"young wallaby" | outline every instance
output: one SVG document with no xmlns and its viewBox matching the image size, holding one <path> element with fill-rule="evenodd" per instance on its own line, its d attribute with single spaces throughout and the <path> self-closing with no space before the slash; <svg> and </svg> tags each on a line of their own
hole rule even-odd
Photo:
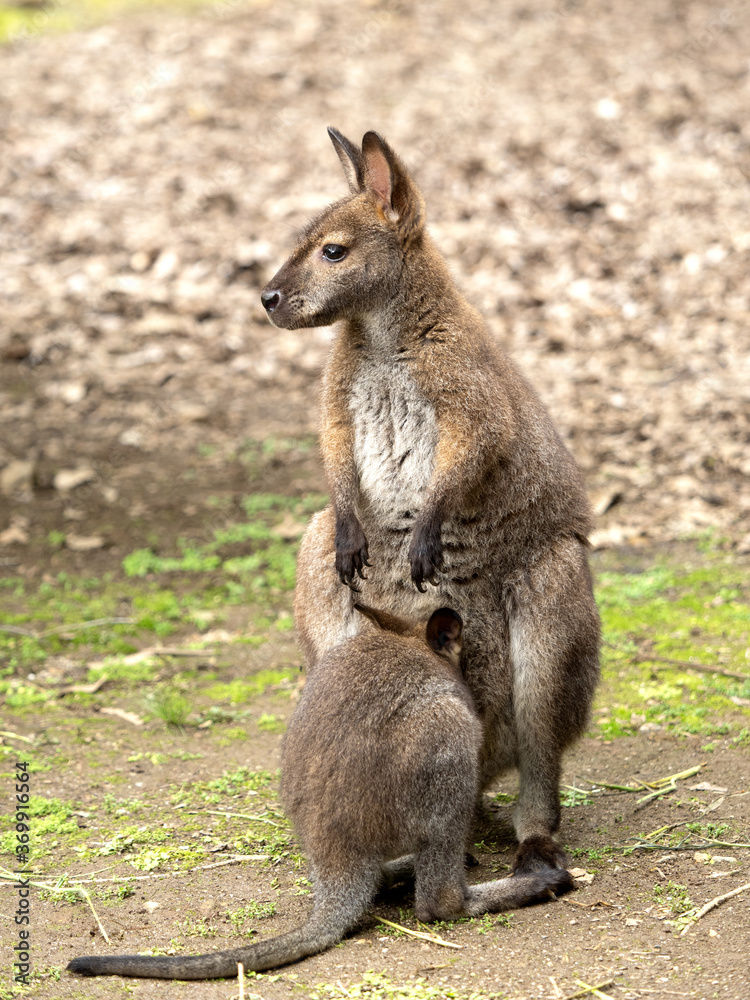
<svg viewBox="0 0 750 1000">
<path fill-rule="evenodd" d="M 562 752 L 585 728 L 598 675 L 599 623 L 586 556 L 591 514 L 579 470 L 557 434 L 538 396 L 512 361 L 494 345 L 479 314 L 459 292 L 426 229 L 424 200 L 400 159 L 376 132 L 365 133 L 361 149 L 332 128 L 328 130 L 352 191 L 309 224 L 289 258 L 261 295 L 273 324 L 291 330 L 341 321 L 323 379 L 321 445 L 332 504 L 311 521 L 300 550 L 295 611 L 300 640 L 311 670 L 324 653 L 361 629 L 353 605 L 358 599 L 406 617 L 423 617 L 436 600 L 457 609 L 466 623 L 462 668 L 483 725 L 480 787 L 511 767 L 520 769 L 520 793 L 513 820 L 520 843 L 514 869 L 520 873 L 566 862 L 553 837 L 560 820 L 559 785 Z"/>
<path fill-rule="evenodd" d="M 282 755 L 282 800 L 306 850 L 315 887 L 313 912 L 302 928 L 243 948 L 190 957 L 90 956 L 73 959 L 68 970 L 88 975 L 117 975 L 187 980 L 236 976 L 238 963 L 255 972 L 292 962 L 335 945 L 366 914 L 380 885 L 415 875 L 415 915 L 422 921 L 476 915 L 544 901 L 573 887 L 569 872 L 558 869 L 468 886 L 464 873 L 464 860 L 478 787 L 478 764 L 483 733 L 458 665 L 462 619 L 447 607 L 434 612 L 427 623 L 416 626 L 389 614 L 361 606 L 355 607 L 374 624 L 371 630 L 345 642 L 324 656 L 308 683 L 289 724 Z"/>
</svg>

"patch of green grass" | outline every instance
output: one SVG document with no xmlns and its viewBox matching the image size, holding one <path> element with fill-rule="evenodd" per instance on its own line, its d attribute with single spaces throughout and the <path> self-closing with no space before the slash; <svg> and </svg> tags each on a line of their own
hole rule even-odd
<svg viewBox="0 0 750 1000">
<path fill-rule="evenodd" d="M 298 542 L 289 537 L 289 519 L 299 526 L 298 537 L 303 533 L 305 518 L 323 505 L 325 498 L 315 494 L 301 499 L 261 493 L 245 498 L 243 505 L 249 518 L 247 523 L 232 523 L 213 529 L 212 538 L 202 543 L 178 539 L 179 556 L 156 553 L 152 548 L 139 549 L 124 558 L 123 569 L 128 577 L 142 577 L 152 574 L 203 574 L 218 570 L 226 575 L 240 577 L 248 591 L 288 591 L 294 587 Z M 284 530 L 280 531 L 280 515 L 284 515 Z"/>
<path fill-rule="evenodd" d="M 587 791 L 570 786 L 563 786 L 560 790 L 560 802 L 563 807 L 568 808 L 593 804 L 593 800 Z"/>
<path fill-rule="evenodd" d="M 249 936 L 256 932 L 254 928 L 245 928 L 248 920 L 261 920 L 276 914 L 276 905 L 275 901 L 257 902 L 251 899 L 245 906 L 235 911 L 228 911 L 227 914 L 235 934 Z"/>
<path fill-rule="evenodd" d="M 171 800 L 174 805 L 190 804 L 199 802 L 218 803 L 225 799 L 234 799 L 245 798 L 250 794 L 255 797 L 276 797 L 271 785 L 274 780 L 274 775 L 267 771 L 253 771 L 245 767 L 240 767 L 233 771 L 225 771 L 220 777 L 206 781 L 191 782 L 180 786 L 175 792 Z"/>
<path fill-rule="evenodd" d="M 221 702 L 227 701 L 233 704 L 240 704 L 248 702 L 273 687 L 281 687 L 291 690 L 292 684 L 299 672 L 295 667 L 284 669 L 272 669 L 260 670 L 255 674 L 242 680 L 236 679 L 230 682 L 214 684 L 206 691 L 206 695 L 213 700 Z"/>
<path fill-rule="evenodd" d="M 187 937 L 193 937 L 210 938 L 215 937 L 218 932 L 217 928 L 209 924 L 205 918 L 194 919 L 188 917 L 182 922 L 177 925 L 178 931 L 183 935 Z"/>
<path fill-rule="evenodd" d="M 185 727 L 191 712 L 191 705 L 187 698 L 179 691 L 171 688 L 166 687 L 156 690 L 153 694 L 149 702 L 151 712 L 168 726 L 180 728 Z"/>
<path fill-rule="evenodd" d="M 0 43 L 30 40 L 41 34 L 68 31 L 104 21 L 125 11 L 156 6 L 153 0 L 45 0 L 40 4 L 0 6 Z M 205 0 L 157 0 L 161 6 L 181 9 L 208 6 Z"/>
<path fill-rule="evenodd" d="M 90 681 L 107 672 L 110 679 L 142 684 L 153 680 L 160 661 L 128 663 L 126 657 L 156 637 L 164 638 L 188 626 L 204 629 L 222 617 L 229 606 L 252 603 L 259 611 L 258 620 L 239 641 L 257 647 L 268 641 L 269 633 L 291 631 L 290 597 L 295 581 L 296 551 L 308 515 L 322 506 L 326 499 L 316 494 L 297 498 L 261 493 L 244 498 L 247 522 L 215 524 L 202 539 L 180 539 L 174 551 L 158 552 L 157 541 L 124 557 L 122 575 L 107 573 L 100 579 L 73 576 L 62 571 L 38 584 L 16 576 L 1 580 L 4 610 L 0 641 L 0 695 L 10 696 L 9 707 L 22 711 L 42 703 L 49 695 L 25 679 L 52 654 L 74 655 L 81 648 L 87 657 L 97 654 L 107 662 L 91 671 Z"/>
<path fill-rule="evenodd" d="M 40 704 L 56 697 L 55 691 L 44 691 L 30 684 L 25 684 L 19 680 L 13 680 L 0 682 L 0 694 L 4 695 L 5 704 L 16 711 L 32 708 L 37 708 Z"/>
<path fill-rule="evenodd" d="M 664 887 L 659 884 L 654 885 L 653 890 L 654 901 L 661 906 L 666 907 L 673 916 L 677 916 L 693 908 L 693 904 L 688 895 L 687 887 L 688 886 L 670 881 Z"/>
<path fill-rule="evenodd" d="M 228 746 L 237 741 L 245 741 L 249 738 L 246 730 L 241 727 L 232 727 L 224 731 L 218 741 L 220 746 Z"/>
<path fill-rule="evenodd" d="M 590 861 L 600 861 L 613 853 L 613 848 L 609 846 L 594 848 L 573 848 L 566 846 L 565 850 L 574 858 L 585 858 Z"/>
<path fill-rule="evenodd" d="M 605 739 L 633 734 L 644 721 L 680 733 L 710 736 L 731 734 L 742 714 L 750 718 L 750 710 L 732 702 L 730 698 L 750 698 L 750 682 L 696 671 L 663 660 L 695 661 L 750 675 L 746 653 L 750 639 L 750 588 L 745 572 L 729 553 L 713 550 L 682 562 L 668 555 L 646 570 L 632 571 L 608 568 L 598 576 L 597 597 L 603 621 L 603 681 L 597 701 L 609 710 L 597 725 Z"/>
<path fill-rule="evenodd" d="M 57 838 L 79 833 L 78 825 L 73 817 L 75 806 L 56 798 L 39 796 L 31 794 L 28 803 L 23 806 L 23 811 L 29 815 L 30 835 L 30 846 L 29 859 L 34 860 L 47 854 L 51 848 L 57 845 Z M 14 829 L 0 834 L 0 853 L 9 856 L 14 849 L 16 841 L 16 831 Z"/>
<path fill-rule="evenodd" d="M 491 800 L 500 804 L 510 804 L 516 801 L 517 796 L 503 792 L 497 792 L 491 796 Z"/>
<path fill-rule="evenodd" d="M 265 713 L 259 717 L 257 724 L 259 729 L 268 732 L 276 733 L 283 732 L 286 727 L 284 722 L 275 715 L 269 713 Z"/>
</svg>

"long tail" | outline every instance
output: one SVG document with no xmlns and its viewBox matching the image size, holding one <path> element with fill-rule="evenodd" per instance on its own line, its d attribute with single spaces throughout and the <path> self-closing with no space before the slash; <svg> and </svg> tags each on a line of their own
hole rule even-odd
<svg viewBox="0 0 750 1000">
<path fill-rule="evenodd" d="M 307 923 L 299 929 L 245 947 L 201 955 L 172 957 L 137 955 L 85 956 L 73 959 L 67 967 L 68 971 L 90 976 L 103 975 L 116 975 L 132 977 L 189 980 L 199 980 L 237 977 L 237 964 L 241 962 L 247 971 L 260 971 L 290 963 L 324 950 L 338 942 L 358 921 L 366 911 L 378 883 L 374 880 L 371 886 L 359 886 L 364 892 L 353 892 L 350 884 L 348 893 L 337 893 L 335 899 L 328 898 L 317 905 Z"/>
</svg>

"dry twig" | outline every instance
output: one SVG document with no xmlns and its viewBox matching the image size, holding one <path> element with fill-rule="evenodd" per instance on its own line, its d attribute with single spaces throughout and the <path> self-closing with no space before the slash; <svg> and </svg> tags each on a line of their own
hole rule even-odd
<svg viewBox="0 0 750 1000">
<path fill-rule="evenodd" d="M 81 886 L 67 881 L 67 876 L 62 876 L 56 885 L 50 885 L 45 883 L 29 880 L 28 885 L 54 893 L 73 892 L 78 893 L 87 903 L 90 908 L 102 935 L 108 945 L 110 940 L 95 909 L 89 893 Z M 0 867 L 0 880 L 7 881 L 17 881 L 21 876 Z"/>
<path fill-rule="evenodd" d="M 636 662 L 652 662 L 691 669 L 701 672 L 713 674 L 746 681 L 750 681 L 750 674 L 726 670 L 719 667 L 689 661 L 644 654 L 640 654 L 635 657 Z"/>
<path fill-rule="evenodd" d="M 565 997 L 564 1000 L 571 1000 L 591 994 L 605 1000 L 611 1000 L 611 998 L 599 991 L 605 988 L 614 985 L 614 980 L 610 979 L 595 986 L 588 985 L 580 980 L 576 979 L 573 981 L 583 988 L 578 991 Z"/>
<path fill-rule="evenodd" d="M 458 944 L 447 941 L 436 934 L 429 932 L 415 931 L 380 916 L 376 916 L 377 920 L 406 934 L 432 943 L 451 948 L 458 949 L 462 949 L 463 945 Z"/>
<path fill-rule="evenodd" d="M 56 634 L 80 630 L 107 625 L 124 624 L 136 624 L 137 620 L 133 618 L 115 617 L 109 617 L 81 622 L 56 626 L 38 633 L 18 626 L 8 625 L 0 625 L 0 631 L 11 633 L 38 640 L 43 639 Z"/>
<path fill-rule="evenodd" d="M 200 815 L 204 814 L 217 815 L 228 817 L 239 818 L 266 823 L 281 829 L 283 829 L 283 825 L 274 821 L 258 815 L 242 814 L 228 811 L 208 810 L 200 810 L 196 811 L 190 811 L 185 814 L 192 815 Z"/>
<path fill-rule="evenodd" d="M 685 935 L 691 926 L 713 909 L 720 905 L 727 900 L 736 896 L 750 888 L 750 882 L 723 895 L 714 898 L 699 908 L 694 908 L 682 915 L 682 920 L 688 920 L 681 932 L 681 936 Z"/>
</svg>

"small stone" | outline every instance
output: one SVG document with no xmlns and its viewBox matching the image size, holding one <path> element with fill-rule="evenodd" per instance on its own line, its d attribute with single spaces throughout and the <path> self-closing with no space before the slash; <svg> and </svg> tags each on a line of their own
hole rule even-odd
<svg viewBox="0 0 750 1000">
<path fill-rule="evenodd" d="M 145 272 L 149 267 L 151 263 L 151 255 L 144 251 L 138 251 L 132 255 L 129 262 L 131 269 L 137 273 Z"/>
<path fill-rule="evenodd" d="M 81 552 L 92 551 L 103 547 L 105 543 L 103 536 L 82 536 L 71 533 L 66 536 L 66 547 L 71 550 Z"/>
<path fill-rule="evenodd" d="M 23 544 L 28 544 L 29 537 L 27 529 L 29 525 L 29 518 L 19 515 L 14 515 L 8 528 L 3 531 L 0 535 L 0 545 Z"/>
<path fill-rule="evenodd" d="M 53 482 L 54 487 L 59 491 L 64 492 L 72 490 L 96 478 L 96 474 L 93 469 L 86 467 L 81 467 L 76 469 L 64 469 L 59 471 L 55 476 Z"/>
<path fill-rule="evenodd" d="M 0 492 L 7 496 L 22 492 L 31 491 L 35 463 L 31 460 L 13 460 L 0 471 Z"/>
<path fill-rule="evenodd" d="M 176 253 L 172 251 L 163 251 L 159 256 L 155 262 L 151 274 L 158 281 L 171 277 L 178 269 L 179 265 L 179 259 Z"/>
<path fill-rule="evenodd" d="M 21 361 L 27 358 L 31 353 L 31 348 L 27 340 L 20 335 L 14 334 L 0 347 L 0 356 L 3 360 L 14 361 Z"/>
</svg>

